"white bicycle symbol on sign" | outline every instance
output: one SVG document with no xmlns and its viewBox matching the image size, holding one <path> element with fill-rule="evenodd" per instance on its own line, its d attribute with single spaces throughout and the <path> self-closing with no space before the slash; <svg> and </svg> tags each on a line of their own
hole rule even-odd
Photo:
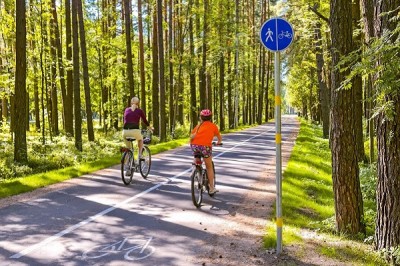
<svg viewBox="0 0 400 266">
<path fill-rule="evenodd" d="M 284 37 L 289 38 L 289 39 L 292 38 L 292 34 L 288 31 L 282 31 L 280 32 L 282 33 L 278 34 L 278 38 L 281 39 Z"/>
<path fill-rule="evenodd" d="M 124 253 L 124 259 L 126 260 L 133 261 L 145 259 L 154 253 L 155 249 L 154 247 L 149 245 L 149 244 L 152 239 L 152 236 L 147 239 L 133 239 L 126 237 L 123 240 L 110 244 L 97 245 L 84 252 L 82 255 L 82 259 L 95 259 L 103 257 L 108 255 L 120 253 L 120 252 Z"/>
</svg>

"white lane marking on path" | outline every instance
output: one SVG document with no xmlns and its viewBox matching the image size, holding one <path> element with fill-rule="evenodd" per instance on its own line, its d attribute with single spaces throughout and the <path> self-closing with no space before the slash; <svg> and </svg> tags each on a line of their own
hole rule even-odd
<svg viewBox="0 0 400 266">
<path fill-rule="evenodd" d="M 8 258 L 16 259 L 20 258 L 46 245 L 67 234 L 72 232 L 77 229 L 87 224 L 128 203 L 166 184 L 191 171 L 193 167 L 191 167 L 167 180 L 156 185 L 138 194 L 108 208 L 88 218 L 87 219 L 69 227 L 66 229 L 52 236 L 13 255 Z M 273 127 L 272 129 L 264 131 L 263 132 L 252 137 L 237 144 L 231 148 L 222 152 L 212 158 L 217 158 L 230 151 L 236 148 L 245 144 L 245 143 L 274 129 Z"/>
</svg>

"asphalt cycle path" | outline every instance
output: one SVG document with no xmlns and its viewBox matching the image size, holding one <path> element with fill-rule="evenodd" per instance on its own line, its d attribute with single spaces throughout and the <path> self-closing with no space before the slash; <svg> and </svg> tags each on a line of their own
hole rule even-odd
<svg viewBox="0 0 400 266">
<path fill-rule="evenodd" d="M 202 206 L 198 209 L 192 204 L 190 188 L 190 178 L 192 158 L 189 145 L 152 156 L 151 170 L 147 179 L 143 179 L 139 173 L 135 173 L 132 184 L 126 186 L 122 183 L 119 165 L 66 181 L 55 189 L 36 197 L 11 204 L 0 209 L 0 265 L 167 265 L 195 265 L 196 258 L 213 235 L 217 235 L 226 224 L 227 217 L 234 215 L 243 195 L 258 179 L 268 163 L 272 163 L 275 156 L 275 128 L 272 122 L 238 132 L 223 135 L 223 146 L 213 148 L 213 152 L 219 192 L 212 198 L 205 193 Z M 299 127 L 298 120 L 292 116 L 282 116 L 282 142 Z"/>
</svg>

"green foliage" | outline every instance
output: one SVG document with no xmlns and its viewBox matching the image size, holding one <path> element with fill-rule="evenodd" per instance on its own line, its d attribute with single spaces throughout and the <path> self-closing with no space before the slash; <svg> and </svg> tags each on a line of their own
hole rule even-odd
<svg viewBox="0 0 400 266">
<path fill-rule="evenodd" d="M 376 201 L 376 195 L 377 173 L 377 167 L 376 163 L 374 163 L 370 165 L 361 165 L 360 168 L 360 180 L 364 201 L 368 200 L 373 202 L 374 204 Z"/>
<path fill-rule="evenodd" d="M 380 251 L 381 255 L 387 259 L 390 263 L 392 265 L 400 265 L 400 246 L 395 246 L 397 247 L 392 247 L 389 249 L 383 249 Z"/>
<path fill-rule="evenodd" d="M 291 23 L 295 31 L 294 35 L 295 37 L 294 41 L 290 48 L 290 54 L 287 55 L 287 63 L 283 67 L 287 72 L 285 85 L 287 92 L 286 94 L 289 105 L 302 112 L 308 112 L 303 114 L 304 117 L 309 113 L 315 113 L 318 107 L 319 101 L 318 97 L 319 93 L 319 86 L 317 76 L 317 70 L 316 47 L 317 41 L 321 43 L 321 52 L 325 63 L 323 69 L 322 77 L 325 82 L 329 80 L 328 76 L 329 70 L 330 53 L 328 48 L 330 44 L 328 23 L 324 22 L 312 9 L 317 10 L 320 15 L 329 19 L 329 1 L 291 0 L 289 0 L 289 5 L 284 4 L 284 9 L 287 9 L 288 19 Z M 316 28 L 320 28 L 321 40 L 316 40 Z"/>
<path fill-rule="evenodd" d="M 376 196 L 377 174 L 376 163 L 369 165 L 360 164 L 360 179 L 361 187 L 364 203 L 364 220 L 366 227 L 367 235 L 366 240 L 373 236 L 375 229 L 376 204 Z"/>
<path fill-rule="evenodd" d="M 100 160 L 81 164 L 65 168 L 58 170 L 49 171 L 23 177 L 5 180 L 1 183 L 0 190 L 0 198 L 8 197 L 9 196 L 31 191 L 41 187 L 44 187 L 56 183 L 58 183 L 71 178 L 76 177 L 113 165 L 117 164 L 120 157 L 119 154 L 112 157 L 104 158 Z"/>
<path fill-rule="evenodd" d="M 51 142 L 49 140 L 44 144 L 42 144 L 41 139 L 32 135 L 28 139 L 28 165 L 20 165 L 13 162 L 13 146 L 8 142 L 3 142 L 4 151 L 0 157 L 0 181 L 7 179 L 29 175 L 67 167 L 86 162 L 90 162 L 98 160 L 104 157 L 108 157 L 113 156 L 122 144 L 121 139 L 121 132 L 118 132 L 108 140 L 98 135 L 95 142 L 84 142 L 83 147 L 84 152 L 82 153 L 78 152 L 75 148 L 73 139 L 65 137 L 53 137 Z"/>
<path fill-rule="evenodd" d="M 153 135 L 152 138 L 151 142 L 152 144 L 156 144 L 160 143 L 160 138 L 157 136 Z"/>
<path fill-rule="evenodd" d="M 189 137 L 189 135 L 190 129 L 188 124 L 186 125 L 182 125 L 178 122 L 176 122 L 176 124 L 175 128 L 173 132 L 173 139 L 177 139 Z"/>
<path fill-rule="evenodd" d="M 400 48 L 400 20 L 398 20 L 396 29 L 392 31 L 385 30 L 380 38 L 373 38 L 369 45 L 370 46 L 359 48 L 364 50 L 364 51 L 361 57 L 361 62 L 359 62 L 358 51 L 356 51 L 342 58 L 342 59 L 338 66 L 341 71 L 352 70 L 342 85 L 344 87 L 351 82 L 354 76 L 361 75 L 364 77 L 370 76 L 374 78 L 374 89 L 375 93 L 372 99 L 367 99 L 374 102 L 376 106 L 374 116 L 381 112 L 383 112 L 388 119 L 392 119 L 395 114 L 394 113 L 393 102 L 387 100 L 386 95 L 397 93 L 400 86 L 400 79 L 398 74 L 398 70 L 400 63 L 400 57 L 397 55 Z"/>
</svg>

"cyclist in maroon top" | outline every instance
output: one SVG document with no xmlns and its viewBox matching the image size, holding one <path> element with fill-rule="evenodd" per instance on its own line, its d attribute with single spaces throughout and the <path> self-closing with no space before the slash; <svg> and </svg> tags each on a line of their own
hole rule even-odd
<svg viewBox="0 0 400 266">
<path fill-rule="evenodd" d="M 153 130 L 146 118 L 144 112 L 139 107 L 140 102 L 138 97 L 133 97 L 131 100 L 131 106 L 126 108 L 124 112 L 123 122 L 124 122 L 122 135 L 125 143 L 126 147 L 131 148 L 131 143 L 125 139 L 128 137 L 131 137 L 136 139 L 138 143 L 139 153 L 139 159 L 141 157 L 141 153 L 143 146 L 143 139 L 140 128 L 140 119 L 142 119 L 142 122 L 148 126 L 152 130 Z"/>
</svg>

